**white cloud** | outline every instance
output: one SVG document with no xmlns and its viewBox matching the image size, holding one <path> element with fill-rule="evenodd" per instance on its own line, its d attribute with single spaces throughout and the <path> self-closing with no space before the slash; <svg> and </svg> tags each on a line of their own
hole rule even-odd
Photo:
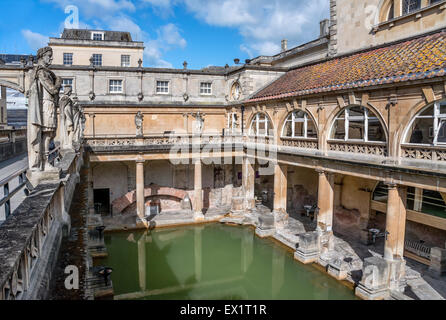
<svg viewBox="0 0 446 320">
<path fill-rule="evenodd" d="M 26 29 L 27 30 L 22 30 L 22 34 L 25 38 L 28 44 L 32 50 L 36 51 L 40 48 L 47 46 L 49 41 L 49 37 L 43 35 L 38 33 L 36 33 Z"/>
<path fill-rule="evenodd" d="M 318 36 L 319 28 L 319 21 L 329 16 L 329 0 L 323 0 L 250 0 L 143 0 L 163 10 L 172 10 L 172 6 L 181 3 L 199 20 L 209 25 L 215 26 L 236 28 L 245 40 L 240 49 L 251 57 L 255 55 L 269 55 L 279 53 L 281 40 L 287 38 L 291 47 L 310 40 Z"/>
</svg>

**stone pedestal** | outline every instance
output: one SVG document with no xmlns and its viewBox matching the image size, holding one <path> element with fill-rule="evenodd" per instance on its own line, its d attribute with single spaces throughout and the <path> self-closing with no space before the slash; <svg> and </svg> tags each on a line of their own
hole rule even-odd
<svg viewBox="0 0 446 320">
<path fill-rule="evenodd" d="M 361 280 L 358 286 L 355 291 L 355 294 L 359 297 L 366 300 L 382 300 L 390 295 L 389 288 L 389 280 L 390 274 L 388 264 L 386 260 L 382 258 L 378 257 L 369 257 L 364 260 L 363 267 L 363 275 Z"/>
<path fill-rule="evenodd" d="M 319 258 L 320 250 L 320 236 L 318 232 L 308 232 L 310 233 L 299 234 L 299 242 L 298 247 L 294 255 L 294 258 L 302 263 L 307 264 L 313 263 Z"/>
<path fill-rule="evenodd" d="M 406 284 L 403 281 L 405 273 L 405 261 L 401 259 L 389 260 L 379 257 L 369 257 L 364 260 L 363 267 L 363 276 L 358 286 L 355 291 L 355 294 L 362 299 L 371 300 L 381 300 L 386 298 L 390 295 L 390 291 L 393 290 L 403 292 Z"/>
<path fill-rule="evenodd" d="M 329 274 L 338 280 L 344 280 L 347 278 L 349 269 L 349 265 L 348 263 L 344 261 L 343 257 L 335 257 L 329 264 L 327 270 L 328 274 Z"/>
<path fill-rule="evenodd" d="M 54 168 L 54 170 L 42 171 L 28 171 L 26 175 L 29 183 L 32 187 L 33 188 L 42 183 L 57 183 L 61 176 L 61 169 L 59 168 Z"/>
<path fill-rule="evenodd" d="M 256 229 L 256 234 L 260 237 L 268 237 L 274 235 L 275 231 L 274 224 L 274 216 L 271 214 L 263 214 L 259 216 L 259 223 L 257 228 Z"/>
<path fill-rule="evenodd" d="M 446 274 L 446 249 L 438 248 L 439 247 L 435 247 L 431 249 L 431 259 L 430 257 L 431 262 L 429 270 L 435 275 L 438 276 L 442 276 Z"/>
<path fill-rule="evenodd" d="M 274 220 L 274 228 L 277 229 L 283 229 L 288 226 L 289 216 L 285 211 L 281 210 L 279 211 L 275 211 L 272 213 Z"/>
<path fill-rule="evenodd" d="M 244 215 L 244 201 L 245 201 L 244 197 L 233 197 L 231 201 L 231 216 L 240 216 L 240 217 Z"/>
</svg>

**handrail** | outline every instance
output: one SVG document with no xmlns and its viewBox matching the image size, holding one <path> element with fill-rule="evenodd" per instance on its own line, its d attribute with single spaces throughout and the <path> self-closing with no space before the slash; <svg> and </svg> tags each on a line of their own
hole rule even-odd
<svg viewBox="0 0 446 320">
<path fill-rule="evenodd" d="M 17 171 L 0 181 L 0 187 L 3 187 L 4 192 L 4 196 L 0 200 L 0 207 L 5 205 L 5 221 L 11 214 L 11 207 L 10 202 L 11 198 L 15 196 L 25 186 L 27 181 L 26 174 L 28 167 L 17 170 Z M 15 178 L 19 177 L 19 185 L 11 191 L 9 189 L 9 183 Z"/>
</svg>

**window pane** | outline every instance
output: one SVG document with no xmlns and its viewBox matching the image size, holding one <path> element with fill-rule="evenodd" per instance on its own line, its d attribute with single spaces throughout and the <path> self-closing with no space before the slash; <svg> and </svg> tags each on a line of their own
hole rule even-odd
<svg viewBox="0 0 446 320">
<path fill-rule="evenodd" d="M 303 137 L 304 135 L 304 122 L 296 122 L 294 123 L 295 129 L 295 136 L 298 137 Z"/>
<path fill-rule="evenodd" d="M 446 102 L 441 102 L 440 105 L 440 114 L 445 115 L 446 115 Z"/>
<path fill-rule="evenodd" d="M 335 121 L 332 133 L 332 139 L 345 139 L 345 120 L 341 119 Z"/>
<path fill-rule="evenodd" d="M 297 111 L 299 112 L 295 112 L 295 118 L 304 118 L 305 114 L 303 111 Z"/>
<path fill-rule="evenodd" d="M 364 109 L 361 107 L 357 106 L 355 107 L 351 107 L 349 110 L 349 117 L 364 117 Z"/>
<path fill-rule="evenodd" d="M 446 121 L 442 121 L 444 122 L 441 122 L 439 129 L 437 140 L 438 143 L 446 143 Z"/>
<path fill-rule="evenodd" d="M 292 122 L 290 121 L 286 121 L 285 124 L 283 132 L 283 136 L 290 137 L 292 136 Z"/>
<path fill-rule="evenodd" d="M 377 141 L 384 142 L 386 141 L 385 134 L 381 125 L 380 121 L 376 118 L 369 118 L 368 121 L 368 140 L 371 141 Z"/>
<path fill-rule="evenodd" d="M 408 134 L 408 139 L 407 143 L 426 144 L 433 144 L 433 118 L 417 118 L 413 123 Z"/>
<path fill-rule="evenodd" d="M 420 116 L 433 116 L 434 114 L 434 106 L 432 106 L 428 108 L 421 113 L 420 112 Z"/>
<path fill-rule="evenodd" d="M 421 0 L 403 0 L 403 14 L 407 14 L 412 12 L 418 9 L 420 9 L 421 5 Z"/>
<path fill-rule="evenodd" d="M 351 140 L 363 140 L 364 138 L 364 121 L 362 120 L 350 120 L 349 123 L 349 132 L 348 139 Z"/>
<path fill-rule="evenodd" d="M 307 126 L 307 138 L 317 138 L 317 133 L 316 128 L 312 120 L 310 119 L 308 119 Z"/>
</svg>

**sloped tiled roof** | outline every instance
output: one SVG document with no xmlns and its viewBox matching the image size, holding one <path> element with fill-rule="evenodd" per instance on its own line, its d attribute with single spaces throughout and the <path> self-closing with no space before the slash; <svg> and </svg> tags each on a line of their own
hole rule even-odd
<svg viewBox="0 0 446 320">
<path fill-rule="evenodd" d="M 436 33 L 387 46 L 333 59 L 328 61 L 295 69 L 288 72 L 283 76 L 253 96 L 248 102 L 263 101 L 345 89 L 364 87 L 375 85 L 392 83 L 443 76 L 446 74 L 446 31 L 442 30 Z"/>
</svg>

